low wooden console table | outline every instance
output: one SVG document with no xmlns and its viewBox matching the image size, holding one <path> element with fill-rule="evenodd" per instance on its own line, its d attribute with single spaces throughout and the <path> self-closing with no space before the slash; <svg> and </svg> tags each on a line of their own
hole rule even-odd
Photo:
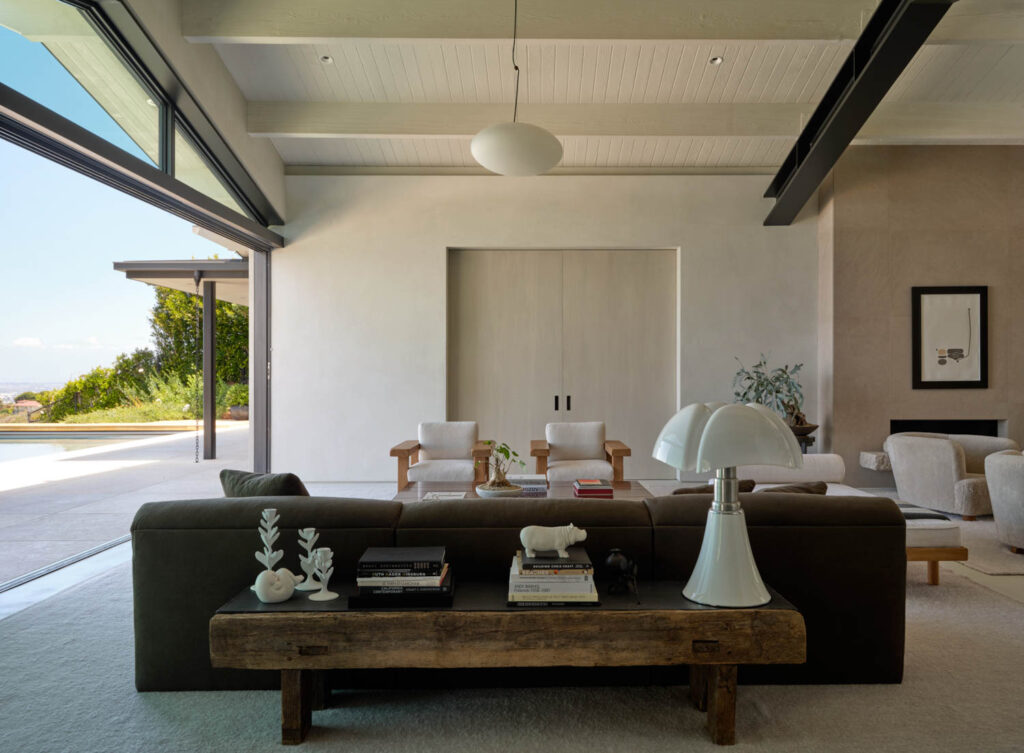
<svg viewBox="0 0 1024 753">
<path fill-rule="evenodd" d="M 397 492 L 393 499 L 400 501 L 421 501 L 428 492 L 464 492 L 467 499 L 480 499 L 475 490 L 476 483 L 458 482 L 414 482 Z M 613 499 L 642 500 L 654 495 L 637 481 L 612 481 Z M 563 499 L 574 498 L 572 482 L 552 482 L 548 486 L 546 498 Z M 490 498 L 496 502 L 500 502 L 501 498 Z"/>
<path fill-rule="evenodd" d="M 313 670 L 360 668 L 487 668 L 514 667 L 691 665 L 690 698 L 700 711 L 707 711 L 707 726 L 714 743 L 734 744 L 737 664 L 803 663 L 806 659 L 806 629 L 801 614 L 777 594 L 764 608 L 714 609 L 691 603 L 681 596 L 682 582 L 657 581 L 641 585 L 642 604 L 628 595 L 602 596 L 602 606 L 579 608 L 508 608 L 503 583 L 458 583 L 453 608 L 348 610 L 345 596 L 355 589 L 339 589 L 343 597 L 331 602 L 311 602 L 303 595 L 281 604 L 262 605 L 248 589 L 223 606 L 210 621 L 210 649 L 212 666 L 282 671 L 282 743 L 302 743 L 311 725 Z"/>
</svg>

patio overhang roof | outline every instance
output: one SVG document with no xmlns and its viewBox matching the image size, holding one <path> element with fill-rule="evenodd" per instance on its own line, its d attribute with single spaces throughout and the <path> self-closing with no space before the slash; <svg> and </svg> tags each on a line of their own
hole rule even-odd
<svg viewBox="0 0 1024 753">
<path fill-rule="evenodd" d="M 113 264 L 115 270 L 125 273 L 127 279 L 134 280 L 156 286 L 194 293 L 197 272 L 202 282 L 215 282 L 216 299 L 249 306 L 248 286 L 249 264 L 247 259 L 209 260 L 124 261 Z"/>
</svg>

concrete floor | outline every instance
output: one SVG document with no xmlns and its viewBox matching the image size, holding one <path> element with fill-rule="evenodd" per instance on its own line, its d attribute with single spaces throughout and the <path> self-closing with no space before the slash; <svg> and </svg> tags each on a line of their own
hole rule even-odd
<svg viewBox="0 0 1024 753">
<path fill-rule="evenodd" d="M 164 435 L 52 455 L 0 463 L 0 584 L 128 534 L 136 510 L 146 501 L 223 496 L 217 475 L 223 467 L 249 468 L 247 423 L 240 422 L 218 427 L 217 460 L 194 462 L 194 435 Z"/>
</svg>

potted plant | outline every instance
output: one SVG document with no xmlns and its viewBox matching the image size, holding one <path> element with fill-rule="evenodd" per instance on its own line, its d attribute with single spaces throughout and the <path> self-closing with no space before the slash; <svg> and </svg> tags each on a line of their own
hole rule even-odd
<svg viewBox="0 0 1024 753">
<path fill-rule="evenodd" d="M 773 410 L 784 419 L 796 435 L 806 435 L 812 433 L 818 425 L 808 423 L 802 411 L 803 401 L 803 393 L 797 377 L 803 365 L 799 363 L 791 367 L 787 364 L 781 367 L 769 369 L 766 356 L 762 353 L 758 362 L 748 370 L 737 357 L 740 368 L 735 375 L 733 383 L 735 401 L 741 403 L 759 403 Z"/>
<path fill-rule="evenodd" d="M 228 389 L 226 395 L 226 401 L 229 407 L 231 420 L 247 420 L 249 416 L 248 412 L 249 394 L 248 385 L 244 384 L 233 384 Z"/>
<path fill-rule="evenodd" d="M 505 477 L 514 465 L 524 468 L 526 464 L 520 459 L 518 453 L 510 448 L 507 443 L 498 444 L 489 440 L 483 443 L 490 446 L 491 453 L 487 460 L 478 462 L 486 462 L 488 469 L 488 481 L 476 487 L 477 494 L 482 497 L 516 496 L 522 492 L 522 487 L 511 483 Z"/>
</svg>

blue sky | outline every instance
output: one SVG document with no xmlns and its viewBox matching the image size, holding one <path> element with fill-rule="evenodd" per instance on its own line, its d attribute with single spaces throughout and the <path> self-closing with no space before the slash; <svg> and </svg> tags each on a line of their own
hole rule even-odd
<svg viewBox="0 0 1024 753">
<path fill-rule="evenodd" d="M 154 301 L 153 287 L 129 280 L 112 268 L 113 261 L 229 257 L 234 254 L 192 233 L 191 224 L 0 139 L 0 262 L 4 287 L 0 296 L 0 382 L 62 382 L 100 365 L 109 366 L 117 354 L 150 345 L 148 315 Z M 41 46 L 0 27 L 0 80 L 137 155 L 143 155 L 116 125 Z"/>
</svg>

